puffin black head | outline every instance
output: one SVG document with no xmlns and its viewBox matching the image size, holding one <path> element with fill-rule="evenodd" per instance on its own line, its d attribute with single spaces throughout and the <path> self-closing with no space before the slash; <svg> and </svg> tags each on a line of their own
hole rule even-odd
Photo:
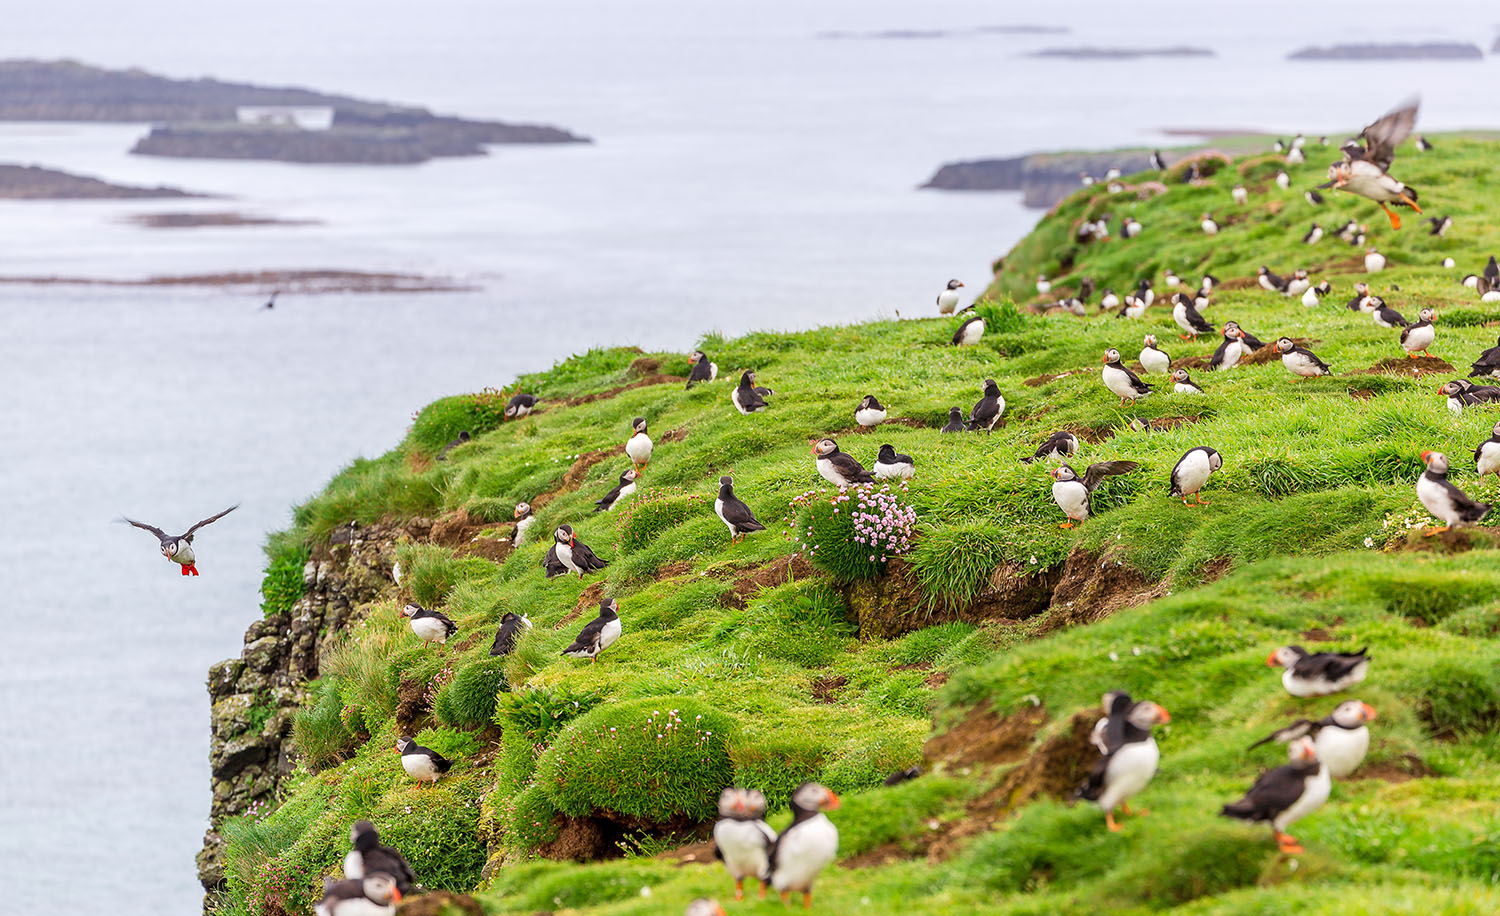
<svg viewBox="0 0 1500 916">
<path fill-rule="evenodd" d="M 824 457 L 838 452 L 838 446 L 835 440 L 829 437 L 825 437 L 815 442 L 812 447 L 812 453 L 817 456 Z"/>
<path fill-rule="evenodd" d="M 762 818 L 767 810 L 767 802 L 763 793 L 758 790 L 735 787 L 728 787 L 721 792 L 718 809 L 721 817 L 728 819 L 745 819 L 752 820 Z"/>
<path fill-rule="evenodd" d="M 962 409 L 956 406 L 950 408 L 949 415 L 950 423 L 955 422 L 962 422 L 964 415 Z"/>
<path fill-rule="evenodd" d="M 562 524 L 555 530 L 554 535 L 556 542 L 560 544 L 566 544 L 571 547 L 576 543 L 576 537 L 574 531 L 569 524 Z"/>
<path fill-rule="evenodd" d="M 1438 388 L 1438 392 L 1449 397 L 1454 397 L 1468 390 L 1473 384 L 1464 379 L 1455 379 L 1444 383 Z"/>
<path fill-rule="evenodd" d="M 1376 715 L 1376 710 L 1368 704 L 1358 700 L 1349 700 L 1342 703 L 1331 713 L 1330 717 L 1338 726 L 1348 729 L 1356 728 L 1375 719 Z"/>
<path fill-rule="evenodd" d="M 1190 381 L 1188 371 L 1184 368 L 1180 367 L 1173 370 L 1170 377 L 1176 382 L 1181 383 L 1187 383 Z"/>
<path fill-rule="evenodd" d="M 951 279 L 947 284 L 946 289 L 953 290 L 963 287 L 963 283 L 956 279 Z"/>
<path fill-rule="evenodd" d="M 1077 473 L 1067 463 L 1062 463 L 1050 471 L 1050 475 L 1055 481 L 1064 482 L 1076 480 L 1078 477 Z"/>
<path fill-rule="evenodd" d="M 984 384 L 984 396 L 988 398 L 996 398 L 1000 396 L 998 385 L 994 379 L 988 377 Z"/>
<path fill-rule="evenodd" d="M 617 600 L 613 598 L 603 598 L 600 603 L 600 616 L 606 619 L 617 619 L 619 606 Z"/>
<path fill-rule="evenodd" d="M 741 379 L 741 385 L 747 387 L 753 386 L 756 379 L 756 374 L 754 370 L 745 370 Z"/>
<path fill-rule="evenodd" d="M 637 417 L 632 420 L 631 429 L 636 433 L 645 433 L 647 430 L 647 421 L 642 417 Z"/>
<path fill-rule="evenodd" d="M 1109 348 L 1105 351 L 1102 362 L 1106 365 L 1113 365 L 1121 362 L 1121 356 L 1118 350 L 1114 348 Z"/>
<path fill-rule="evenodd" d="M 620 479 L 624 483 L 633 482 L 638 479 L 638 473 L 634 467 L 625 470 L 622 474 Z"/>
<path fill-rule="evenodd" d="M 814 782 L 804 782 L 790 796 L 789 805 L 794 812 L 810 814 L 818 812 L 836 810 L 842 803 L 836 794 L 821 784 Z"/>
<path fill-rule="evenodd" d="M 891 444 L 887 443 L 881 445 L 878 451 L 877 460 L 886 463 L 891 463 L 895 461 L 896 454 L 894 448 Z"/>
<path fill-rule="evenodd" d="M 358 820 L 351 826 L 351 841 L 354 848 L 362 852 L 375 848 L 379 843 L 379 834 L 373 823 L 367 820 Z"/>
<path fill-rule="evenodd" d="M 1226 322 L 1222 330 L 1223 337 L 1227 340 L 1237 340 L 1246 336 L 1240 327 L 1233 320 Z"/>
<path fill-rule="evenodd" d="M 426 610 L 419 604 L 411 602 L 406 604 L 399 610 L 398 615 L 402 618 L 409 618 L 414 616 L 419 612 Z"/>
<path fill-rule="evenodd" d="M 166 558 L 172 558 L 178 551 L 178 543 L 176 539 L 170 539 L 161 541 L 160 547 L 160 551 Z"/>
<path fill-rule="evenodd" d="M 697 350 L 691 354 L 688 361 L 690 365 L 696 365 L 696 363 L 707 358 L 706 354 L 702 350 Z"/>
<path fill-rule="evenodd" d="M 866 395 L 859 403 L 859 409 L 881 409 L 881 406 L 875 396 L 871 395 Z"/>
<path fill-rule="evenodd" d="M 414 739 L 409 736 L 403 735 L 398 738 L 395 743 L 394 749 L 401 753 L 405 753 L 406 749 L 414 744 Z"/>
<path fill-rule="evenodd" d="M 1146 334 L 1144 338 L 1144 344 L 1148 347 L 1155 348 L 1157 344 L 1157 337 L 1153 334 Z"/>
<path fill-rule="evenodd" d="M 1443 453 L 1434 451 L 1425 451 L 1421 453 L 1421 457 L 1426 466 L 1427 471 L 1437 476 L 1445 476 L 1449 469 L 1449 463 L 1447 457 Z"/>
<path fill-rule="evenodd" d="M 531 514 L 531 506 L 525 502 L 516 503 L 513 514 L 515 519 L 521 519 Z"/>
<path fill-rule="evenodd" d="M 1266 662 L 1267 666 L 1290 668 L 1308 654 L 1304 648 L 1298 645 L 1289 645 L 1277 649 L 1271 653 Z"/>
<path fill-rule="evenodd" d="M 732 487 L 733 484 L 732 477 L 728 475 L 724 475 L 719 478 L 720 487 Z"/>
<path fill-rule="evenodd" d="M 1285 354 L 1292 351 L 1295 347 L 1295 343 L 1289 338 L 1285 337 L 1281 337 L 1276 341 L 1275 348 L 1277 352 Z"/>
</svg>

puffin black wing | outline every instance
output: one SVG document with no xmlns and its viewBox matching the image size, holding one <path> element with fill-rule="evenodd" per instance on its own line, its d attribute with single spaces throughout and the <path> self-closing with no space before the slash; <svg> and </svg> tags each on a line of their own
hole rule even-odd
<svg viewBox="0 0 1500 916">
<path fill-rule="evenodd" d="M 696 383 L 709 381 L 712 373 L 711 364 L 707 358 L 698 361 L 693 365 L 686 383 L 685 388 L 689 389 Z"/>
<path fill-rule="evenodd" d="M 1241 328 L 1240 330 L 1245 333 L 1242 339 L 1242 343 L 1252 350 L 1259 350 L 1265 346 L 1265 342 Z"/>
<path fill-rule="evenodd" d="M 1469 377 L 1480 377 L 1489 375 L 1496 370 L 1500 370 L 1500 342 L 1495 346 L 1484 350 L 1471 365 L 1471 370 Z"/>
<path fill-rule="evenodd" d="M 1073 435 L 1065 431 L 1060 431 L 1052 434 L 1039 446 L 1032 456 L 1022 459 L 1022 463 L 1030 463 L 1053 454 L 1067 455 L 1072 444 Z"/>
<path fill-rule="evenodd" d="M 758 531 L 765 530 L 765 526 L 756 519 L 747 504 L 735 497 L 731 497 L 727 499 L 722 499 L 721 510 L 724 520 L 742 532 Z"/>
<path fill-rule="evenodd" d="M 970 413 L 970 417 L 966 424 L 969 429 L 975 429 L 988 427 L 996 416 L 999 408 L 998 402 L 986 396 L 976 403 Z"/>
<path fill-rule="evenodd" d="M 1252 749 L 1273 741 L 1286 743 L 1314 733 L 1317 724 L 1308 719 L 1299 719 L 1289 725 L 1275 731 L 1249 746 Z"/>
<path fill-rule="evenodd" d="M 1325 679 L 1331 682 L 1336 682 L 1346 677 L 1360 664 L 1368 660 L 1367 649 L 1363 648 L 1354 653 L 1324 653 L 1305 655 L 1294 664 L 1293 671 L 1297 677 L 1305 679 Z"/>
<path fill-rule="evenodd" d="M 382 844 L 362 853 L 365 874 L 383 873 L 392 877 L 403 895 L 407 894 L 417 878 L 410 865 L 401 853 L 393 847 Z"/>
<path fill-rule="evenodd" d="M 166 541 L 171 539 L 163 530 L 155 526 L 126 517 L 122 517 L 122 520 L 133 526 L 150 532 L 156 535 L 161 541 Z"/>
<path fill-rule="evenodd" d="M 544 556 L 542 564 L 546 572 L 546 578 L 550 579 L 558 576 L 565 575 L 569 572 L 568 568 L 562 564 L 557 555 L 556 544 L 554 543 Z"/>
<path fill-rule="evenodd" d="M 405 749 L 401 752 L 401 756 L 422 755 L 429 757 L 438 773 L 446 773 L 451 769 L 452 763 L 436 751 L 417 744 L 414 742 L 407 745 Z"/>
<path fill-rule="evenodd" d="M 1446 477 L 1433 479 L 1447 494 L 1454 507 L 1459 513 L 1461 520 L 1468 522 L 1477 522 L 1490 512 L 1491 506 L 1474 500 L 1450 482 Z M 1476 448 L 1476 463 L 1478 459 L 1478 452 Z"/>
<path fill-rule="evenodd" d="M 450 618 L 438 611 L 427 610 L 425 613 L 420 613 L 414 616 L 426 616 L 437 620 L 444 626 L 448 636 L 454 635 L 458 629 L 458 625 Z"/>
<path fill-rule="evenodd" d="M 1419 105 L 1418 99 L 1413 99 L 1364 128 L 1360 136 L 1365 144 L 1363 154 L 1359 157 L 1376 165 L 1383 171 L 1388 170 L 1394 158 L 1394 149 L 1408 137 L 1414 127 Z"/>
<path fill-rule="evenodd" d="M 1097 801 L 1103 793 L 1105 786 L 1105 777 L 1115 751 L 1113 748 L 1111 751 L 1100 757 L 1091 770 L 1086 780 L 1075 791 L 1075 798 L 1080 798 L 1092 801 Z"/>
<path fill-rule="evenodd" d="M 581 542 L 577 542 L 572 547 L 572 558 L 575 565 L 586 571 L 601 570 L 607 567 L 609 563 L 595 555 L 589 547 Z"/>
<path fill-rule="evenodd" d="M 1296 802 L 1305 791 L 1306 778 L 1316 774 L 1319 764 L 1315 761 L 1307 763 L 1286 764 L 1263 773 L 1241 800 L 1225 805 L 1221 810 L 1221 815 L 1254 822 L 1270 820 Z"/>
<path fill-rule="evenodd" d="M 239 503 L 232 506 L 214 515 L 198 522 L 189 528 L 183 537 L 190 543 L 194 532 L 200 528 L 205 526 L 223 517 L 238 508 Z"/>
<path fill-rule="evenodd" d="M 856 459 L 844 452 L 837 452 L 834 454 L 826 457 L 832 462 L 842 476 L 852 483 L 869 483 L 875 481 L 870 472 L 861 465 Z"/>
<path fill-rule="evenodd" d="M 756 388 L 742 383 L 737 390 L 740 406 L 747 411 L 752 411 L 767 406 L 764 399 Z"/>
<path fill-rule="evenodd" d="M 497 632 L 489 654 L 493 656 L 501 656 L 509 654 L 513 649 L 516 641 L 525 625 L 522 618 L 508 611 L 503 618 Z"/>
<path fill-rule="evenodd" d="M 1089 492 L 1093 491 L 1106 476 L 1125 474 L 1140 468 L 1138 462 L 1128 461 L 1108 461 L 1098 463 L 1088 466 L 1082 478 L 1084 485 Z"/>
<path fill-rule="evenodd" d="M 1304 356 L 1320 369 L 1326 372 L 1330 372 L 1330 366 L 1323 361 L 1311 351 L 1302 347 L 1294 347 L 1291 352 Z"/>
<path fill-rule="evenodd" d="M 1117 691 L 1107 695 L 1108 705 L 1106 723 L 1103 738 L 1106 753 L 1116 750 L 1124 743 L 1127 735 L 1128 715 L 1135 703 L 1127 692 Z"/>
<path fill-rule="evenodd" d="M 608 621 L 603 616 L 599 616 L 585 625 L 572 643 L 561 652 L 565 655 L 572 653 L 585 652 L 592 654 L 597 652 L 603 630 Z"/>
</svg>

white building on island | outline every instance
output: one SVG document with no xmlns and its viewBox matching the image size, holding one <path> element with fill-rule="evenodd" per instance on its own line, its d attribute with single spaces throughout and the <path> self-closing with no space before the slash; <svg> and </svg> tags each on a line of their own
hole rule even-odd
<svg viewBox="0 0 1500 916">
<path fill-rule="evenodd" d="M 306 130 L 328 130 L 333 125 L 334 113 L 333 107 L 319 106 L 237 106 L 236 113 L 238 122 L 242 124 L 282 127 L 294 127 Z"/>
</svg>

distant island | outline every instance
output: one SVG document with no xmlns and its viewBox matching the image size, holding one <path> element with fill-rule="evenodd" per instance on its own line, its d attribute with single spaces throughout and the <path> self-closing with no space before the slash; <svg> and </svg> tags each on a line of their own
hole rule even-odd
<svg viewBox="0 0 1500 916">
<path fill-rule="evenodd" d="M 148 199 L 205 197 L 209 195 L 191 193 L 173 187 L 161 186 L 152 188 L 113 184 L 99 179 L 41 167 L 10 164 L 0 164 L 0 199 L 44 200 L 93 199 Z"/>
<path fill-rule="evenodd" d="M 893 29 L 868 31 L 827 30 L 816 33 L 816 37 L 822 39 L 908 40 L 915 39 L 934 39 L 969 36 L 981 34 L 1002 35 L 1037 35 L 1066 34 L 1070 31 L 1069 27 L 1034 24 L 1014 24 L 1010 25 L 988 25 L 967 29 Z"/>
<path fill-rule="evenodd" d="M 1027 56 L 1038 57 L 1051 57 L 1081 59 L 1135 59 L 1149 57 L 1216 57 L 1216 52 L 1211 49 L 1185 46 L 1161 48 L 1114 48 L 1082 46 L 1072 47 L 1049 48 L 1031 52 Z"/>
<path fill-rule="evenodd" d="M 137 213 L 126 216 L 126 221 L 146 228 L 163 229 L 241 227 L 272 226 L 301 226 L 322 224 L 317 220 L 290 220 L 230 211 L 212 212 L 157 212 Z"/>
<path fill-rule="evenodd" d="M 245 293 L 276 290 L 295 294 L 458 292 L 479 290 L 480 286 L 453 278 L 394 272 L 373 272 L 337 269 L 287 269 L 186 275 L 161 275 L 142 278 L 116 278 L 51 275 L 42 276 L 0 275 L 0 284 L 25 285 L 65 285 L 127 287 L 196 287 L 241 288 Z"/>
<path fill-rule="evenodd" d="M 1483 51 L 1475 44 L 1455 42 L 1427 42 L 1429 43 L 1342 44 L 1325 47 L 1308 47 L 1289 53 L 1287 60 L 1342 60 L 1346 61 L 1383 60 L 1478 60 L 1484 57 Z M 1496 47 L 1500 50 L 1500 40 Z"/>
<path fill-rule="evenodd" d="M 1077 190 L 1080 185 L 1080 172 L 1098 176 L 1113 168 L 1119 168 L 1124 175 L 1150 168 L 1149 150 L 1116 150 L 1102 152 L 1036 153 L 1013 157 L 956 162 L 943 165 L 921 188 L 926 189 L 964 191 L 1022 191 L 1024 206 L 1045 209 Z"/>
<path fill-rule="evenodd" d="M 488 144 L 587 143 L 589 139 L 552 126 L 474 120 L 434 114 L 426 108 L 369 101 L 294 87 L 266 87 L 209 79 L 177 80 L 137 69 L 109 70 L 70 61 L 0 61 L 0 121 L 62 121 L 155 122 L 155 128 L 132 149 L 135 154 L 200 158 L 260 159 L 312 163 L 408 164 L 438 157 L 484 155 Z"/>
</svg>

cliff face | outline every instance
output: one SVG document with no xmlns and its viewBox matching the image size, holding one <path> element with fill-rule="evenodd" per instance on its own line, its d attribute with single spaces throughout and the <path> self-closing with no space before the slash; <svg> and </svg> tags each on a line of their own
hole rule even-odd
<svg viewBox="0 0 1500 916">
<path fill-rule="evenodd" d="M 352 524 L 334 530 L 327 546 L 319 549 L 303 570 L 305 593 L 289 613 L 274 614 L 249 625 L 240 656 L 219 662 L 209 669 L 207 684 L 212 704 L 210 758 L 212 770 L 211 826 L 198 857 L 199 878 L 207 892 L 223 886 L 222 848 L 224 842 L 216 830 L 223 819 L 272 802 L 282 779 L 292 772 L 290 736 L 293 717 L 305 698 L 306 683 L 319 675 L 321 654 L 329 635 L 344 632 L 364 607 L 392 586 L 393 542 L 402 530 L 387 526 L 358 527 Z"/>
</svg>

